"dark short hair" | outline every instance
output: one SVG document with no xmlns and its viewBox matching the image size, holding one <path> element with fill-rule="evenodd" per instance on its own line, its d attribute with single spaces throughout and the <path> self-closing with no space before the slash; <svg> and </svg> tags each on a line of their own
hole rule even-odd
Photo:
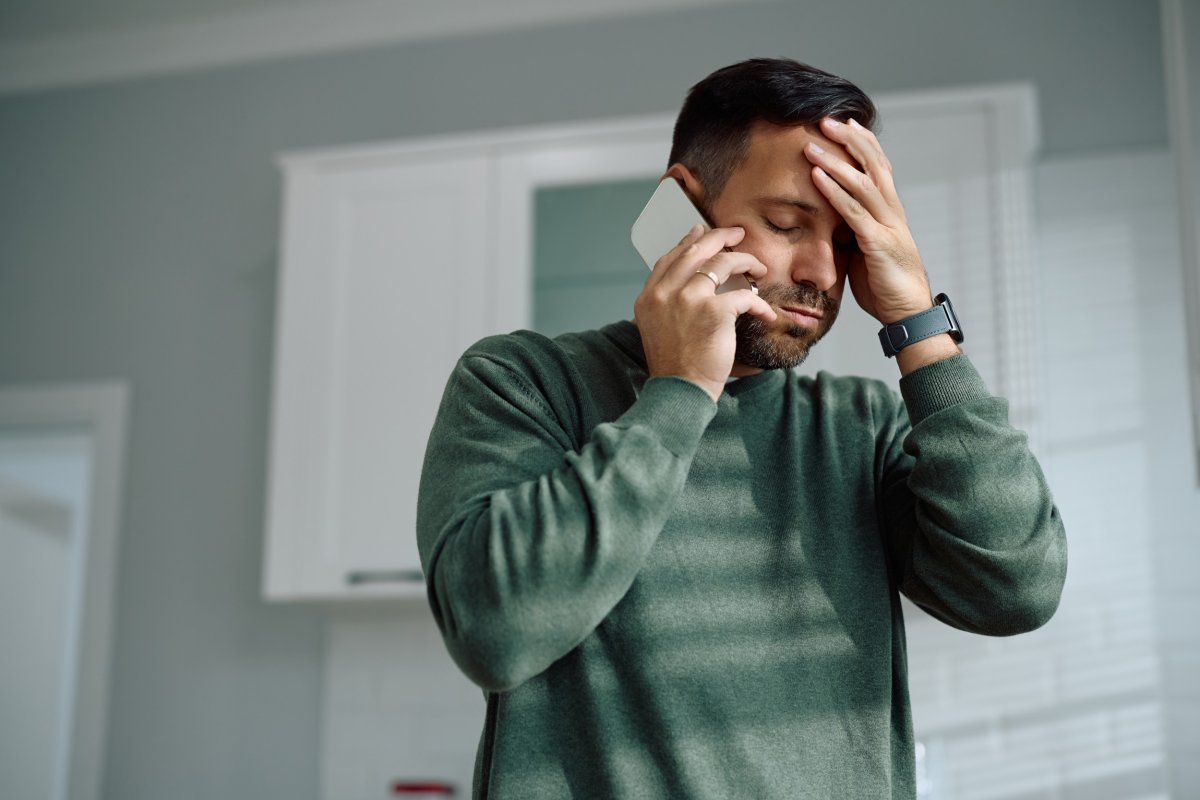
<svg viewBox="0 0 1200 800">
<path fill-rule="evenodd" d="M 816 125 L 822 118 L 831 117 L 844 122 L 852 119 L 871 130 L 876 123 L 875 105 L 862 90 L 847 80 L 795 60 L 756 58 L 725 67 L 709 75 L 690 89 L 675 124 L 669 164 L 681 163 L 689 169 L 705 187 L 705 205 L 711 205 L 746 154 L 752 131 L 758 123 L 792 126 Z"/>
</svg>

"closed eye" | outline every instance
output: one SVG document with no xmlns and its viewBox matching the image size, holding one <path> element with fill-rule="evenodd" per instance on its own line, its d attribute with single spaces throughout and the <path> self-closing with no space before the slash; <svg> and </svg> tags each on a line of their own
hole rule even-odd
<svg viewBox="0 0 1200 800">
<path fill-rule="evenodd" d="M 838 252 L 847 253 L 858 252 L 859 248 L 856 236 L 848 227 L 844 230 L 838 231 L 833 241 L 834 247 Z M 791 236 L 803 231 L 803 226 L 783 227 L 775 224 L 768 218 L 763 217 L 764 224 L 771 232 L 780 235 Z"/>
<path fill-rule="evenodd" d="M 764 219 L 764 222 L 767 228 L 773 233 L 785 235 L 790 235 L 801 230 L 801 227 L 781 227 L 774 224 L 768 219 Z"/>
</svg>

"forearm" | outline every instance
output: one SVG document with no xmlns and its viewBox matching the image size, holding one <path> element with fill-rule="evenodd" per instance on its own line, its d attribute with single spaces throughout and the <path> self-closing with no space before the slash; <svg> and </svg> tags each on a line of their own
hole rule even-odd
<svg viewBox="0 0 1200 800">
<path fill-rule="evenodd" d="M 568 452 L 534 434 L 536 423 L 523 432 L 518 425 L 502 425 L 508 440 L 481 436 L 459 417 L 440 417 L 427 456 L 418 526 L 432 607 L 452 656 L 467 675 L 486 689 L 501 692 L 530 678 L 570 651 L 600 623 L 631 586 L 684 484 L 694 448 L 716 408 L 699 388 L 673 378 L 648 382 L 637 402 L 619 420 L 597 426 L 581 449 Z M 456 486 L 453 493 L 440 489 L 447 481 Z M 489 469 L 480 471 L 480 460 L 491 460 Z"/>
<path fill-rule="evenodd" d="M 1036 629 L 1055 611 L 1065 577 L 1066 547 L 1062 523 L 1041 470 L 1029 449 L 1025 435 L 1008 425 L 1006 401 L 986 395 L 980 380 L 965 358 L 934 366 L 905 384 L 909 414 L 914 415 L 913 428 L 903 444 L 913 466 L 903 481 L 888 488 L 891 508 L 904 510 L 894 518 L 903 551 L 901 558 L 901 587 L 910 598 L 950 624 L 975 632 L 1002 635 Z"/>
</svg>

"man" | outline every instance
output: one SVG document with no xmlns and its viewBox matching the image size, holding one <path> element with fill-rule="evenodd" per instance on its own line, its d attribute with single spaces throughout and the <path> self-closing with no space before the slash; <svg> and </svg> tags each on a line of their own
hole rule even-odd
<svg viewBox="0 0 1200 800">
<path fill-rule="evenodd" d="M 754 60 L 720 70 L 693 87 L 678 119 L 667 177 L 678 181 L 716 227 L 692 232 L 656 263 L 634 307 L 634 321 L 550 340 L 527 331 L 485 340 L 466 352 L 452 375 L 429 442 L 418 508 L 418 535 L 432 609 L 456 664 L 486 691 L 487 713 L 476 764 L 476 798 L 911 798 L 916 794 L 900 593 L 956 628 L 993 635 L 1016 634 L 1042 625 L 1056 608 L 1065 574 L 1065 541 L 1060 519 L 1023 435 L 1008 426 L 1006 403 L 991 396 L 950 333 L 929 322 L 950 318 L 934 302 L 883 152 L 872 132 L 874 105 L 856 86 L 827 73 L 787 60 Z M 802 379 L 791 370 L 835 320 L 847 276 L 856 301 L 885 326 L 902 320 L 925 335 L 897 352 L 903 400 L 878 382 L 830 375 Z M 715 292 L 733 274 L 749 275 L 761 289 Z"/>
</svg>

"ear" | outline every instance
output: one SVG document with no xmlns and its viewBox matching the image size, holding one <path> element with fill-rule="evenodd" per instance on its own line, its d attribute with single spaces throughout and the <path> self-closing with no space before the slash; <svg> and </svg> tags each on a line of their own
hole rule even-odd
<svg viewBox="0 0 1200 800">
<path fill-rule="evenodd" d="M 705 206 L 706 193 L 702 184 L 690 170 L 683 164 L 676 162 L 670 166 L 664 174 L 663 179 L 670 177 L 676 180 L 681 186 L 685 193 L 694 204 L 701 208 Z"/>
</svg>

